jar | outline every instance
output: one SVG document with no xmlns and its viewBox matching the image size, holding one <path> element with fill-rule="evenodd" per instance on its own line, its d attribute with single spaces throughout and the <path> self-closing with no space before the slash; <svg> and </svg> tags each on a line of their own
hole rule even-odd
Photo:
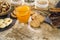
<svg viewBox="0 0 60 40">
<path fill-rule="evenodd" d="M 24 4 L 31 6 L 35 5 L 35 0 L 24 0 Z"/>
</svg>

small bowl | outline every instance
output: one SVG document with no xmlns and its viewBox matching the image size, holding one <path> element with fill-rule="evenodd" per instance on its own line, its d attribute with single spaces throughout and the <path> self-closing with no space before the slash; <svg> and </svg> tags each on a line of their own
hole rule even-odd
<svg viewBox="0 0 60 40">
<path fill-rule="evenodd" d="M 22 4 L 22 1 L 24 0 L 16 0 L 18 1 L 11 0 L 11 4 L 18 5 Z"/>
<path fill-rule="evenodd" d="M 32 6 L 36 3 L 35 2 L 31 3 L 25 3 L 27 2 L 23 3 L 31 6 Z"/>
<path fill-rule="evenodd" d="M 11 10 L 11 5 L 8 3 L 10 5 L 9 9 L 5 12 L 0 13 L 0 16 L 3 16 L 8 14 Z"/>
<path fill-rule="evenodd" d="M 31 5 L 29 6 L 34 6 L 35 5 L 35 1 L 31 2 L 28 2 L 24 0 L 24 4 Z"/>
<path fill-rule="evenodd" d="M 48 0 L 46 0 L 44 1 L 48 3 L 44 4 L 40 4 L 39 3 L 38 4 L 39 0 L 36 0 L 35 5 L 36 6 L 40 8 L 44 8 L 48 7 L 49 3 Z"/>
</svg>

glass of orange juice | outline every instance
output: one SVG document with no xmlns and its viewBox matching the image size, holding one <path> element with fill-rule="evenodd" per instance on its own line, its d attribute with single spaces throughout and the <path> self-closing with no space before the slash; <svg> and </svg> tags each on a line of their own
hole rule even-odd
<svg viewBox="0 0 60 40">
<path fill-rule="evenodd" d="M 20 6 L 15 9 L 15 11 L 17 18 L 18 19 L 20 23 L 27 23 L 30 16 L 30 11 L 31 13 L 30 8 L 30 7 L 26 5 L 22 5 L 24 6 Z"/>
</svg>

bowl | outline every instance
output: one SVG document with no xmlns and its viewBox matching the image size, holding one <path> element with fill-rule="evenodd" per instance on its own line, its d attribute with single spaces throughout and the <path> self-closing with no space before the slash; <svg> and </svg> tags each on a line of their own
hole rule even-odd
<svg viewBox="0 0 60 40">
<path fill-rule="evenodd" d="M 16 5 L 21 5 L 23 0 L 11 0 L 11 4 Z"/>
<path fill-rule="evenodd" d="M 29 0 L 24 0 L 24 4 L 31 6 L 34 6 L 35 4 L 35 0 L 31 0 L 27 1 Z"/>
<path fill-rule="evenodd" d="M 35 5 L 36 6 L 40 8 L 44 8 L 48 7 L 49 3 L 48 0 L 41 1 L 37 0 L 36 0 Z M 41 3 L 40 4 L 40 2 L 41 2 Z"/>
<path fill-rule="evenodd" d="M 1 9 L 0 10 L 0 16 L 3 16 L 8 14 L 11 10 L 11 5 L 9 3 L 5 2 L 0 2 L 3 4 L 0 4 Z M 7 5 L 10 7 L 8 7 L 4 4 L 3 3 L 9 4 Z M 7 8 L 5 10 L 4 6 L 5 7 Z M 5 11 L 2 10 L 4 9 Z"/>
</svg>

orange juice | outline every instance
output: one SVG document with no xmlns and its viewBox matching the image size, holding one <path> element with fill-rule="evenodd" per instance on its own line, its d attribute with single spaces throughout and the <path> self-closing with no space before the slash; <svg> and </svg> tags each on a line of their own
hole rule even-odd
<svg viewBox="0 0 60 40">
<path fill-rule="evenodd" d="M 18 20 L 22 23 L 27 23 L 30 16 L 30 7 L 25 5 L 24 6 L 20 6 L 15 9 L 15 12 Z"/>
</svg>

